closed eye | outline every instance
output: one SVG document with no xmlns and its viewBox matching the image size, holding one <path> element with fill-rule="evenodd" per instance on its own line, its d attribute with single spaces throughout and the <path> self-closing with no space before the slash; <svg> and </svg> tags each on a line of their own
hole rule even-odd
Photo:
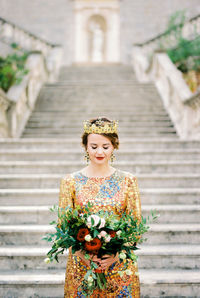
<svg viewBox="0 0 200 298">
<path fill-rule="evenodd" d="M 110 147 L 105 147 L 102 149 L 108 149 Z M 97 149 L 97 147 L 92 147 L 92 149 Z"/>
</svg>

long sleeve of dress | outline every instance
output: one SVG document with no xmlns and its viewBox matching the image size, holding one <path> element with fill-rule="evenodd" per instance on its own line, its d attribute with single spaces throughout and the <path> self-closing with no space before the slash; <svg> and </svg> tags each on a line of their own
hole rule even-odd
<svg viewBox="0 0 200 298">
<path fill-rule="evenodd" d="M 138 180 L 136 176 L 130 175 L 128 180 L 127 195 L 127 202 L 126 211 L 131 213 L 138 221 L 138 224 L 141 220 L 141 205 L 140 194 L 138 184 Z"/>
<path fill-rule="evenodd" d="M 67 206 L 74 207 L 74 189 L 73 180 L 70 175 L 70 173 L 63 178 L 61 179 L 60 184 L 59 201 L 59 207 L 60 211 L 62 207 L 64 210 Z M 59 218 L 58 219 L 58 226 L 60 227 L 61 222 Z"/>
</svg>

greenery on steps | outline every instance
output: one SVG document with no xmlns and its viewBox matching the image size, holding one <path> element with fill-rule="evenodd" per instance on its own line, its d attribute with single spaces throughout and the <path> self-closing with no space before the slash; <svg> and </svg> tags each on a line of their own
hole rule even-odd
<svg viewBox="0 0 200 298">
<path fill-rule="evenodd" d="M 24 76 L 28 73 L 28 69 L 25 68 L 25 65 L 29 52 L 24 52 L 21 54 L 15 52 L 12 54 L 10 54 L 5 57 L 0 57 L 0 88 L 1 88 L 6 92 L 8 91 L 11 86 L 15 84 L 19 84 L 22 80 Z M 18 50 L 18 46 L 15 44 L 11 44 L 11 47 Z"/>
</svg>

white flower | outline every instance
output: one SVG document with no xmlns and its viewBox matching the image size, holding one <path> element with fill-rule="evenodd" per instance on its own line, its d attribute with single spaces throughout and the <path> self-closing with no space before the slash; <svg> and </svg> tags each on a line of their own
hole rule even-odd
<svg viewBox="0 0 200 298">
<path fill-rule="evenodd" d="M 93 281 L 93 277 L 90 275 L 87 280 L 89 282 L 87 283 L 92 283 Z"/>
<path fill-rule="evenodd" d="M 131 275 L 134 273 L 129 269 L 127 269 L 126 268 L 125 273 L 130 276 Z"/>
<path fill-rule="evenodd" d="M 122 277 L 125 271 L 118 271 L 119 276 Z"/>
<path fill-rule="evenodd" d="M 100 233 L 101 237 L 107 237 L 107 232 L 105 231 L 101 231 Z"/>
<path fill-rule="evenodd" d="M 110 242 L 111 238 L 110 234 L 109 236 L 108 234 L 105 238 L 105 242 L 108 243 L 106 242 Z"/>
<path fill-rule="evenodd" d="M 93 226 L 94 227 L 98 225 L 100 222 L 99 229 L 100 229 L 104 227 L 105 225 L 105 219 L 100 217 L 97 215 L 90 215 L 87 220 L 87 225 L 89 228 Z M 94 224 L 92 224 L 92 219 L 94 220 Z"/>
<path fill-rule="evenodd" d="M 122 252 L 119 254 L 119 258 L 124 260 L 125 258 L 126 260 L 126 254 Z"/>
<path fill-rule="evenodd" d="M 135 273 L 136 276 L 139 276 L 139 272 L 137 270 Z"/>
<path fill-rule="evenodd" d="M 101 234 L 98 234 L 97 236 L 100 240 L 102 236 L 101 235 Z"/>
<path fill-rule="evenodd" d="M 50 259 L 51 258 L 45 258 L 44 262 L 47 264 L 51 262 Z"/>
<path fill-rule="evenodd" d="M 116 232 L 117 236 L 120 236 L 122 232 L 121 230 L 120 230 Z"/>
<path fill-rule="evenodd" d="M 85 240 L 88 242 L 90 242 L 92 239 L 91 235 L 89 234 L 85 236 Z"/>
</svg>

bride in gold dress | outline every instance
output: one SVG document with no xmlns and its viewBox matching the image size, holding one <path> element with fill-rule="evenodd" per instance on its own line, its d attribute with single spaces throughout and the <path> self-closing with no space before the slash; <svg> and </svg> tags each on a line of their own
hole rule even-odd
<svg viewBox="0 0 200 298">
<path fill-rule="evenodd" d="M 87 166 L 80 170 L 66 175 L 62 178 L 60 183 L 59 204 L 60 209 L 68 206 L 75 207 L 78 205 L 84 205 L 90 202 L 94 204 L 93 211 L 103 210 L 112 211 L 119 215 L 124 211 L 131 212 L 140 222 L 141 218 L 141 206 L 137 178 L 134 174 L 114 168 L 108 163 L 111 159 L 111 163 L 115 157 L 113 151 L 119 147 L 119 140 L 117 130 L 118 123 L 107 118 L 99 118 L 84 121 L 84 131 L 82 137 L 82 143 L 86 152 Z M 105 255 L 100 259 L 95 255 L 91 255 L 91 259 L 98 265 L 98 269 L 104 270 L 107 281 L 107 286 L 106 290 L 95 290 L 91 297 L 111 297 L 115 298 L 128 297 L 140 297 L 140 288 L 137 263 L 130 260 L 127 268 L 123 268 L 124 264 L 119 260 L 118 255 Z M 79 251 L 73 254 L 69 248 L 66 270 L 64 290 L 64 298 L 86 297 L 79 289 L 85 274 L 90 267 L 90 260 L 85 259 L 83 252 Z M 131 275 L 124 274 L 121 278 L 118 272 L 123 269 L 130 269 Z"/>
</svg>

